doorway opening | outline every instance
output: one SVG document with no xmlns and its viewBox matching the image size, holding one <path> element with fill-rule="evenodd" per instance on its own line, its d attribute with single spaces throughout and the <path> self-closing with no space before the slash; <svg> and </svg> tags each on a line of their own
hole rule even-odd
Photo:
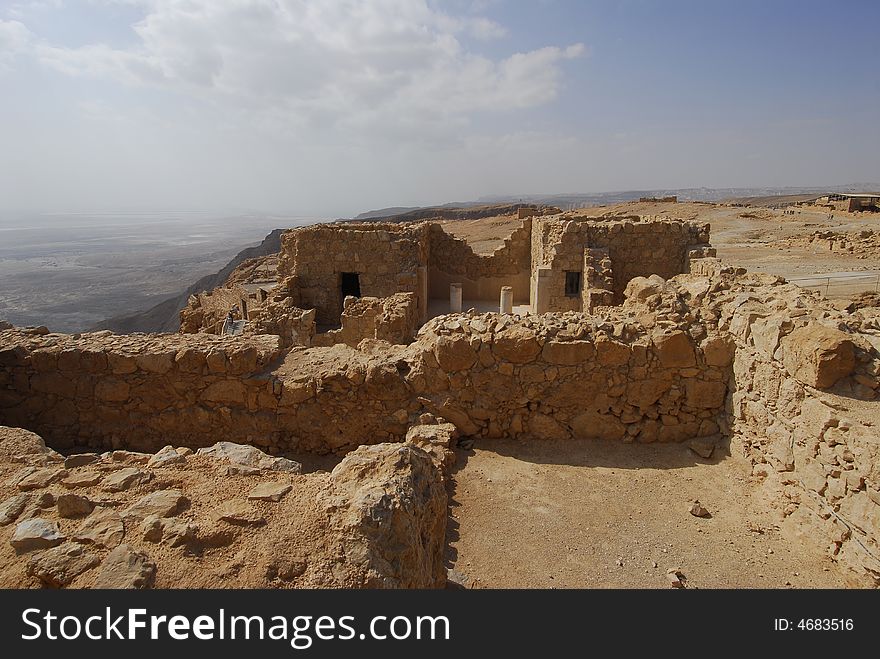
<svg viewBox="0 0 880 659">
<path fill-rule="evenodd" d="M 360 282 L 358 273 L 342 272 L 340 279 L 340 285 L 341 299 L 344 300 L 348 296 L 361 297 Z"/>
</svg>

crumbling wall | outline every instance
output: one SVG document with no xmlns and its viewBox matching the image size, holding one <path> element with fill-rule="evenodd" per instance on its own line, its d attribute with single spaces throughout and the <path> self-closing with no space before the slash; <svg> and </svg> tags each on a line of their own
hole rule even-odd
<svg viewBox="0 0 880 659">
<path fill-rule="evenodd" d="M 422 298 L 426 289 L 427 225 L 420 225 L 339 223 L 330 225 L 317 225 L 288 231 L 282 237 L 282 252 L 279 264 L 279 273 L 282 279 L 296 274 L 299 298 L 298 306 L 316 309 L 316 322 L 320 325 L 339 325 L 343 299 L 340 278 L 342 273 L 358 273 L 361 296 L 388 297 L 396 293 L 409 292 L 416 294 L 420 305 L 427 304 Z"/>
<path fill-rule="evenodd" d="M 753 464 L 754 477 L 766 483 L 786 527 L 827 541 L 831 556 L 880 583 L 880 462 L 880 435 L 873 421 L 880 418 L 880 316 L 874 308 L 844 314 L 818 295 L 771 276 L 746 274 L 743 270 L 723 266 L 716 258 L 699 261 L 700 274 L 681 277 L 664 284 L 656 281 L 643 287 L 641 295 L 648 302 L 665 297 L 671 287 L 685 300 L 690 314 L 710 332 L 717 331 L 736 347 L 730 383 L 729 424 L 733 443 Z M 667 316 L 675 311 L 667 306 Z"/>
<path fill-rule="evenodd" d="M 347 451 L 361 444 L 403 439 L 408 427 L 427 411 L 448 418 L 463 434 L 496 437 L 601 437 L 643 442 L 672 441 L 716 433 L 726 391 L 725 365 L 704 357 L 702 346 L 679 325 L 647 331 L 629 315 L 616 323 L 579 314 L 559 317 L 527 317 L 518 321 L 497 314 L 461 315 L 432 320 L 409 347 L 363 340 L 357 350 L 341 345 L 325 348 L 293 348 L 282 362 L 278 336 L 228 338 L 186 335 L 159 335 L 143 337 L 40 335 L 12 329 L 0 334 L 0 422 L 36 430 L 61 447 L 83 442 L 106 446 L 162 447 L 169 442 L 202 447 L 220 440 L 243 441 L 273 450 Z"/>
<path fill-rule="evenodd" d="M 463 299 L 499 301 L 502 286 L 512 286 L 515 303 L 528 304 L 531 255 L 531 219 L 524 219 L 520 227 L 504 240 L 504 244 L 490 255 L 476 254 L 467 242 L 444 231 L 440 224 L 431 224 L 429 230 L 429 294 L 432 299 L 448 299 L 450 283 L 461 283 Z"/>
<path fill-rule="evenodd" d="M 341 318 L 342 328 L 315 335 L 312 345 L 325 347 L 340 343 L 355 347 L 364 339 L 378 339 L 394 344 L 406 344 L 412 341 L 420 323 L 417 297 L 411 293 L 399 293 L 387 298 L 364 297 L 352 300 L 343 310 Z"/>
<path fill-rule="evenodd" d="M 528 316 L 518 321 L 498 314 L 445 316 L 426 325 L 413 349 L 418 351 L 409 380 L 420 401 L 428 410 L 449 420 L 465 435 L 545 439 L 594 438 L 644 442 L 675 441 L 718 433 L 717 417 L 724 409 L 729 361 L 720 337 L 707 337 L 700 345 L 687 331 L 671 325 L 648 332 L 632 318 L 604 319 L 572 313 L 552 316 Z"/>
<path fill-rule="evenodd" d="M 534 220 L 532 236 L 532 274 L 533 300 L 538 299 L 537 312 L 582 310 L 586 301 L 581 293 L 566 295 L 566 272 L 583 272 L 586 249 L 606 250 L 610 263 L 602 267 L 604 271 L 612 274 L 612 290 L 615 304 L 621 304 L 628 281 L 636 277 L 645 277 L 655 274 L 666 279 L 689 271 L 690 259 L 702 255 L 708 256 L 709 226 L 648 216 L 605 220 L 564 215 Z M 699 252 L 699 248 L 708 248 L 705 253 Z M 588 283 L 585 277 L 582 281 L 585 287 Z"/>
</svg>

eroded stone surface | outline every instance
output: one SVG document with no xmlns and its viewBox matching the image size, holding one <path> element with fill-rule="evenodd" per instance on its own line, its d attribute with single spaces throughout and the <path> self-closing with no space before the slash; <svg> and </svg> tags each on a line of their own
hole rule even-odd
<svg viewBox="0 0 880 659">
<path fill-rule="evenodd" d="M 40 518 L 33 518 L 18 523 L 12 536 L 10 543 L 18 553 L 24 553 L 36 550 L 49 548 L 61 544 L 65 539 L 56 522 Z"/>
</svg>

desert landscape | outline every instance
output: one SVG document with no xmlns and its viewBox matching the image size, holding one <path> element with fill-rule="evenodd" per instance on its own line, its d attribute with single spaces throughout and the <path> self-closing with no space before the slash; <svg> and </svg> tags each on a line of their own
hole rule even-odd
<svg viewBox="0 0 880 659">
<path fill-rule="evenodd" d="M 861 0 L 744 2 L 572 0 L 16 0 L 0 4 L 0 594 L 10 655 L 59 650 L 66 640 L 129 640 L 167 656 L 215 649 L 201 642 L 254 641 L 259 654 L 334 651 L 336 642 L 410 656 L 466 654 L 483 645 L 514 657 L 607 641 L 625 653 L 672 638 L 694 652 L 723 643 L 732 651 L 822 652 L 876 645 L 870 611 L 880 580 L 880 87 L 877 82 L 879 3 Z M 120 653 L 115 643 L 90 643 L 90 654 Z M 637 599 L 648 615 L 623 613 Z"/>
<path fill-rule="evenodd" d="M 830 211 L 815 204 L 755 206 L 734 202 L 639 201 L 569 210 L 531 204 L 413 219 L 405 215 L 297 227 L 280 233 L 279 251 L 240 261 L 219 287 L 187 297 L 176 333 L 116 334 L 108 330 L 67 334 L 5 324 L 0 336 L 0 423 L 5 424 L 0 480 L 4 587 L 104 587 L 789 588 L 876 587 L 880 578 L 877 406 L 880 402 L 880 324 L 876 280 L 880 268 L 874 212 Z"/>
</svg>

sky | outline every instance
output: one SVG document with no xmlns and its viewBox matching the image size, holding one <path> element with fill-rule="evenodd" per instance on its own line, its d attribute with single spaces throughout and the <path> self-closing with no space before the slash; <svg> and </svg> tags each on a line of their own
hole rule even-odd
<svg viewBox="0 0 880 659">
<path fill-rule="evenodd" d="M 0 0 L 0 211 L 51 211 L 191 209 L 343 217 L 373 208 L 430 204 L 492 196 L 696 187 L 818 186 L 880 180 L 880 2 L 792 0 L 38 0 Z"/>
</svg>

